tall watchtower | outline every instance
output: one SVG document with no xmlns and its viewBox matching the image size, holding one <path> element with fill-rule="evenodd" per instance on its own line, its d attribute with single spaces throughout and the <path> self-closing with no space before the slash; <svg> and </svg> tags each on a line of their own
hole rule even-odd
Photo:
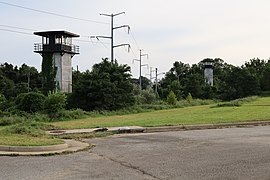
<svg viewBox="0 0 270 180">
<path fill-rule="evenodd" d="M 204 72 L 205 82 L 211 86 L 213 86 L 213 66 L 214 60 L 210 59 L 205 59 L 202 61 L 200 62 L 203 63 L 204 67 Z"/>
<path fill-rule="evenodd" d="M 54 73 L 53 73 L 55 85 L 56 89 L 64 92 L 68 92 L 68 93 L 72 92 L 72 62 L 71 60 L 74 55 L 79 54 L 79 46 L 73 45 L 72 42 L 72 38 L 79 37 L 79 35 L 65 31 L 45 31 L 43 32 L 34 32 L 34 34 L 42 37 L 42 42 L 34 44 L 34 52 L 39 54 L 43 57 L 42 64 L 42 71 L 46 71 L 44 69 L 52 68 Z M 47 73 L 45 79 L 49 79 L 51 73 Z M 53 67 L 44 67 L 45 66 L 51 66 Z M 42 74 L 46 74 L 45 72 Z"/>
</svg>

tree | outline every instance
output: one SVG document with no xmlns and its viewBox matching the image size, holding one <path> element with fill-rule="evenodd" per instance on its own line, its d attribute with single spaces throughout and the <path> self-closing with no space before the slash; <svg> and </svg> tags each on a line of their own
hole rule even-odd
<svg viewBox="0 0 270 180">
<path fill-rule="evenodd" d="M 190 68 L 191 67 L 187 64 L 185 64 L 180 61 L 176 61 L 175 63 L 174 61 L 173 67 L 166 73 L 164 78 L 161 80 L 160 85 L 161 83 L 161 87 L 159 90 L 160 93 L 159 94 L 161 98 L 165 99 L 168 95 L 171 90 L 175 93 L 178 99 L 181 99 L 183 95 L 183 91 L 184 85 L 189 74 Z"/>
<path fill-rule="evenodd" d="M 16 92 L 15 94 L 15 86 L 13 81 L 2 75 L 0 75 L 0 93 L 2 94 L 8 99 L 15 96 Z"/>
<path fill-rule="evenodd" d="M 248 62 L 245 63 L 242 67 L 242 69 L 244 69 L 248 71 L 249 71 L 250 74 L 257 77 L 259 81 L 260 88 L 263 89 L 264 89 L 263 79 L 264 73 L 266 70 L 267 62 L 264 60 L 262 60 L 257 58 L 255 59 L 256 58 L 252 59 Z"/>
<path fill-rule="evenodd" d="M 31 92 L 29 93 L 24 93 L 19 95 L 16 99 L 17 108 L 20 110 L 31 113 L 43 110 L 44 106 L 45 97 L 44 95 L 40 93 Z"/>
<path fill-rule="evenodd" d="M 147 89 L 150 85 L 151 87 L 151 81 L 147 78 L 143 76 L 141 76 L 142 85 L 142 89 Z M 139 79 L 132 79 L 133 83 L 139 85 L 140 84 L 139 81 L 140 83 Z"/>
<path fill-rule="evenodd" d="M 131 82 L 131 78 L 130 69 L 127 65 L 120 65 L 116 62 L 112 64 L 108 59 L 103 59 L 101 63 L 93 65 L 91 73 L 90 71 L 83 73 L 82 78 L 78 83 L 73 85 L 73 92 L 69 99 L 69 105 L 73 104 L 73 107 L 81 108 L 85 110 L 98 110 L 102 109 L 109 110 L 114 110 L 130 106 L 135 104 L 135 98 L 133 92 L 133 86 Z"/>
<path fill-rule="evenodd" d="M 205 84 L 203 76 L 199 74 L 190 74 L 188 78 L 186 78 L 186 81 L 184 86 L 184 90 L 186 95 L 189 93 L 191 93 L 193 97 L 198 98 L 200 98 L 202 93 L 202 86 Z"/>
<path fill-rule="evenodd" d="M 243 69 L 239 67 L 233 67 L 230 72 L 227 73 L 225 78 L 224 80 L 225 82 L 220 93 L 221 93 L 220 98 L 224 100 L 230 100 L 249 96 L 254 95 L 258 95 L 260 92 L 260 85 L 258 77 L 256 77 L 256 75 L 250 73 L 247 69 Z"/>
<path fill-rule="evenodd" d="M 182 99 L 183 98 L 183 94 L 182 89 L 183 89 L 179 81 L 177 80 L 176 80 L 172 81 L 172 82 L 169 86 L 169 90 L 174 92 L 178 100 Z"/>
<path fill-rule="evenodd" d="M 261 81 L 262 89 L 262 90 L 266 91 L 270 91 L 270 63 L 265 67 Z"/>
<path fill-rule="evenodd" d="M 66 105 L 67 97 L 64 93 L 58 92 L 54 93 L 49 93 L 45 100 L 44 104 L 44 108 L 47 112 L 49 115 L 53 115 L 53 114 L 58 112 L 64 109 Z"/>
</svg>

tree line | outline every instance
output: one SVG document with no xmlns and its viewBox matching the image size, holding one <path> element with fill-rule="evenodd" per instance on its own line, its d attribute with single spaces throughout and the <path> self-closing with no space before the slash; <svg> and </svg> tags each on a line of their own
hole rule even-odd
<svg viewBox="0 0 270 180">
<path fill-rule="evenodd" d="M 213 60 L 214 80 L 214 85 L 212 86 L 208 85 L 205 81 L 204 76 L 204 67 L 202 63 L 195 64 L 191 65 L 178 61 L 174 63 L 172 68 L 167 72 L 165 76 L 160 82 L 159 94 L 162 99 L 166 98 L 170 91 L 173 91 L 176 95 L 179 100 L 185 97 L 190 93 L 193 97 L 203 99 L 210 99 L 231 100 L 245 97 L 255 95 L 260 95 L 264 91 L 270 91 L 270 60 L 252 59 L 240 67 L 225 63 L 222 59 L 217 58 L 215 59 L 207 59 L 209 60 Z"/>
<path fill-rule="evenodd" d="M 72 109 L 78 108 L 89 111 L 94 110 L 115 110 L 132 106 L 136 104 L 141 104 L 154 103 L 158 99 L 167 101 L 169 96 L 179 100 L 188 98 L 211 99 L 230 100 L 260 94 L 264 91 L 270 91 L 270 60 L 252 59 L 240 67 L 225 63 L 221 58 L 212 59 L 214 62 L 214 85 L 211 86 L 205 83 L 204 76 L 204 68 L 202 63 L 190 65 L 179 61 L 174 62 L 172 67 L 158 83 L 153 83 L 145 77 L 142 77 L 142 91 L 138 86 L 138 79 L 132 79 L 129 66 L 120 64 L 116 62 L 112 64 L 108 59 L 104 59 L 99 63 L 94 65 L 91 70 L 86 70 L 85 72 L 73 71 L 73 93 L 66 94 L 67 108 Z M 28 66 L 24 63 L 20 68 L 11 64 L 5 63 L 0 65 L 0 93 L 1 97 L 12 103 L 5 103 L 15 105 L 16 99 L 23 96 L 20 94 L 37 93 L 47 95 L 55 90 L 55 87 L 48 88 L 45 84 L 44 79 L 44 74 L 38 72 L 36 68 Z M 157 89 L 158 93 L 155 93 L 155 85 L 158 85 Z M 9 104 L 4 107 L 9 109 Z"/>
</svg>

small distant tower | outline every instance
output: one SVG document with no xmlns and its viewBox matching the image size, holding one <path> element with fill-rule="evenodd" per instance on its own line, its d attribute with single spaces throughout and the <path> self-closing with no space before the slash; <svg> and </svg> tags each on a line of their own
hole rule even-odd
<svg viewBox="0 0 270 180">
<path fill-rule="evenodd" d="M 72 62 L 71 60 L 74 55 L 79 54 L 79 46 L 73 45 L 72 42 L 72 38 L 75 37 L 79 37 L 79 35 L 65 31 L 45 31 L 43 32 L 34 32 L 34 34 L 42 37 L 42 43 L 38 43 L 34 44 L 34 51 L 35 53 L 39 53 L 43 57 L 43 61 L 42 66 L 47 63 L 46 62 L 45 63 L 46 59 L 45 57 L 49 57 L 52 61 L 52 67 L 55 71 L 55 76 L 54 80 L 56 84 L 55 85 L 56 89 L 65 92 L 69 93 L 72 92 Z"/>
<path fill-rule="evenodd" d="M 204 72 L 205 82 L 211 86 L 213 86 L 213 66 L 214 60 L 210 59 L 205 59 L 202 61 L 201 62 L 204 66 Z"/>
</svg>

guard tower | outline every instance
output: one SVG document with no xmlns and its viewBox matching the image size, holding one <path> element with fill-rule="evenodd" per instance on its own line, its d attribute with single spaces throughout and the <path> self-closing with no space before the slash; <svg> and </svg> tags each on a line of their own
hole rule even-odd
<svg viewBox="0 0 270 180">
<path fill-rule="evenodd" d="M 71 60 L 74 55 L 79 54 L 79 46 L 73 45 L 72 42 L 72 38 L 77 37 L 79 37 L 79 35 L 65 31 L 46 31 L 42 32 L 34 32 L 34 34 L 42 37 L 42 43 L 38 43 L 34 44 L 34 51 L 35 53 L 39 53 L 43 57 L 43 61 L 42 66 L 43 66 L 45 59 L 45 57 L 50 57 L 52 60 L 52 67 L 55 71 L 55 78 L 54 80 L 56 84 L 55 85 L 56 89 L 61 91 L 64 92 L 68 92 L 68 93 L 72 92 L 72 62 Z"/>
<path fill-rule="evenodd" d="M 205 82 L 211 86 L 213 86 L 213 66 L 214 60 L 210 59 L 205 59 L 202 61 L 201 62 L 204 66 L 204 72 Z"/>
</svg>

